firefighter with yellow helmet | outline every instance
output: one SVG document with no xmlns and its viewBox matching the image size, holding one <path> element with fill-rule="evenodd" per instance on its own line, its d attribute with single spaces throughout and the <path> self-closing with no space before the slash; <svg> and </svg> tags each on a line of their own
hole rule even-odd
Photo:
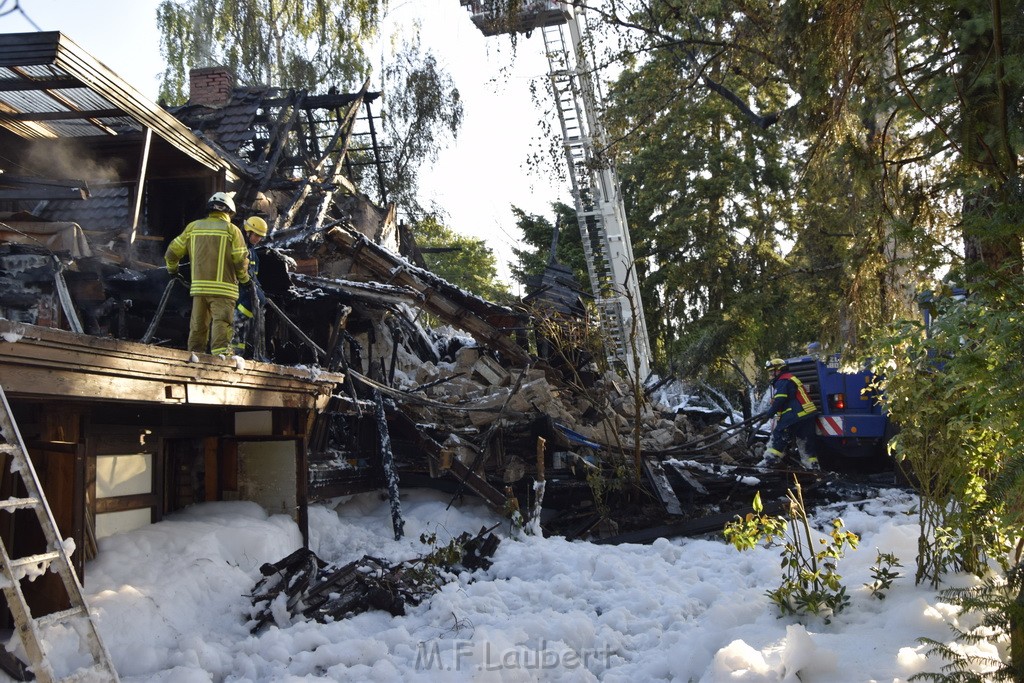
<svg viewBox="0 0 1024 683">
<path fill-rule="evenodd" d="M 250 282 L 246 245 L 239 228 L 230 221 L 235 209 L 234 201 L 230 193 L 216 192 L 207 202 L 208 216 L 188 224 L 182 233 L 172 240 L 165 253 L 165 260 L 168 273 L 177 277 L 180 263 L 186 256 L 190 258 L 190 294 L 193 301 L 187 349 L 194 353 L 206 353 L 208 342 L 211 354 L 224 355 L 231 353 L 232 324 L 233 310 L 239 295 L 239 284 L 245 285 Z"/>
<path fill-rule="evenodd" d="M 777 417 L 769 439 L 761 465 L 772 466 L 779 465 L 791 443 L 795 439 L 800 456 L 801 464 L 808 469 L 818 469 L 818 462 L 815 450 L 814 435 L 818 410 L 801 380 L 789 372 L 787 362 L 780 358 L 774 358 L 766 362 L 765 366 L 771 377 L 773 385 L 773 399 L 766 414 L 768 418 Z"/>
<path fill-rule="evenodd" d="M 259 244 L 268 234 L 268 225 L 265 219 L 257 214 L 246 219 L 243 224 L 248 250 L 249 267 L 248 271 L 252 285 L 241 290 L 236 308 L 235 321 L 235 352 L 240 355 L 247 355 L 248 350 L 255 352 L 253 338 L 256 333 L 262 334 L 262 330 L 254 330 L 253 326 L 256 315 L 256 306 L 263 307 L 266 299 L 258 280 L 259 260 L 256 249 Z M 263 357 L 256 360 L 265 360 Z"/>
</svg>

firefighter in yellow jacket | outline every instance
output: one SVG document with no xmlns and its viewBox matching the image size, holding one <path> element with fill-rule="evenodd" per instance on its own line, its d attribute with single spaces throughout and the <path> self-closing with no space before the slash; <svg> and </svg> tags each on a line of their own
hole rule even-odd
<svg viewBox="0 0 1024 683">
<path fill-rule="evenodd" d="M 241 230 L 230 222 L 235 209 L 233 200 L 227 193 L 219 192 L 212 195 L 208 202 L 209 216 L 189 223 L 183 232 L 171 242 L 165 254 L 167 269 L 172 276 L 177 275 L 179 262 L 188 255 L 191 262 L 191 280 L 190 291 L 193 301 L 187 350 L 196 353 L 205 353 L 209 341 L 211 354 L 222 355 L 230 354 L 234 310 L 239 294 L 239 284 L 246 285 L 251 281 L 248 272 L 248 252 Z M 212 321 L 212 340 L 210 333 Z"/>
</svg>

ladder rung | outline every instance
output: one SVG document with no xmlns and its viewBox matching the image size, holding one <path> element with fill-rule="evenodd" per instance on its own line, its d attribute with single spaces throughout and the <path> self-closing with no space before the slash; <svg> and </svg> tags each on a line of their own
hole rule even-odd
<svg viewBox="0 0 1024 683">
<path fill-rule="evenodd" d="M 0 502 L 0 510 L 11 510 L 25 508 L 34 508 L 40 504 L 40 499 L 32 497 L 28 498 L 11 498 L 1 501 Z"/>
<path fill-rule="evenodd" d="M 17 568 L 30 565 L 50 562 L 61 557 L 60 552 L 56 551 L 49 552 L 13 559 L 9 562 L 12 568 Z"/>
<path fill-rule="evenodd" d="M 63 622 L 75 617 L 83 616 L 87 615 L 86 609 L 82 606 L 78 606 L 41 616 L 34 620 L 37 626 L 44 627 Z"/>
</svg>

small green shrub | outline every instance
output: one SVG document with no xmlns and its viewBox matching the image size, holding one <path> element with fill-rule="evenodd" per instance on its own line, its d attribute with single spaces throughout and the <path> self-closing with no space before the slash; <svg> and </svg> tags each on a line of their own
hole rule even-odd
<svg viewBox="0 0 1024 683">
<path fill-rule="evenodd" d="M 871 570 L 873 581 L 865 586 L 871 590 L 872 596 L 882 600 L 886 597 L 885 593 L 890 589 L 894 581 L 902 575 L 899 571 L 894 571 L 894 568 L 902 568 L 902 565 L 894 554 L 877 551 L 876 561 Z"/>
<path fill-rule="evenodd" d="M 841 519 L 834 519 L 827 537 L 814 539 L 804 506 L 801 486 L 794 476 L 795 489 L 787 492 L 789 505 L 787 517 L 764 515 L 759 493 L 755 495 L 752 506 L 755 512 L 726 526 L 725 533 L 726 539 L 742 552 L 764 542 L 766 548 L 778 545 L 776 538 L 781 541 L 781 564 L 783 579 L 779 587 L 766 593 L 782 615 L 813 615 L 823 617 L 825 623 L 848 606 L 849 598 L 838 571 L 838 564 L 847 547 L 855 549 L 859 541 L 858 535 L 845 530 Z"/>
</svg>

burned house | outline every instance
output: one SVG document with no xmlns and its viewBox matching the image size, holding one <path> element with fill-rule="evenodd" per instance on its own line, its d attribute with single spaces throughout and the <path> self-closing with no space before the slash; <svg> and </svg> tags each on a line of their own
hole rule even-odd
<svg viewBox="0 0 1024 683">
<path fill-rule="evenodd" d="M 0 381 L 60 530 L 83 551 L 73 555 L 79 573 L 103 536 L 157 521 L 165 514 L 199 501 L 246 499 L 295 517 L 305 534 L 305 507 L 310 500 L 381 486 L 377 430 L 366 386 L 355 387 L 353 377 L 388 383 L 399 344 L 439 361 L 435 343 L 406 312 L 414 307 L 448 319 L 468 315 L 467 325 L 521 365 L 529 356 L 506 336 L 517 316 L 421 273 L 425 280 L 397 271 L 378 277 L 398 239 L 393 208 L 376 204 L 354 186 L 352 176 L 382 189 L 371 92 L 320 95 L 270 88 L 236 88 L 223 68 L 194 71 L 190 103 L 171 111 L 152 103 L 61 33 L 0 35 Z M 265 328 L 266 362 L 203 355 L 196 360 L 183 350 L 191 304 L 185 288 L 175 287 L 161 264 L 166 246 L 188 221 L 204 214 L 206 198 L 214 191 L 234 191 L 240 218 L 259 213 L 273 226 L 260 277 L 269 299 Z M 18 530 L 19 510 L 4 542 L 15 552 L 40 540 Z M 361 277 L 347 278 L 356 262 L 370 264 Z M 18 485 L 7 477 L 0 484 L 11 495 Z M 360 116 L 368 128 L 361 136 L 353 129 Z"/>
</svg>

